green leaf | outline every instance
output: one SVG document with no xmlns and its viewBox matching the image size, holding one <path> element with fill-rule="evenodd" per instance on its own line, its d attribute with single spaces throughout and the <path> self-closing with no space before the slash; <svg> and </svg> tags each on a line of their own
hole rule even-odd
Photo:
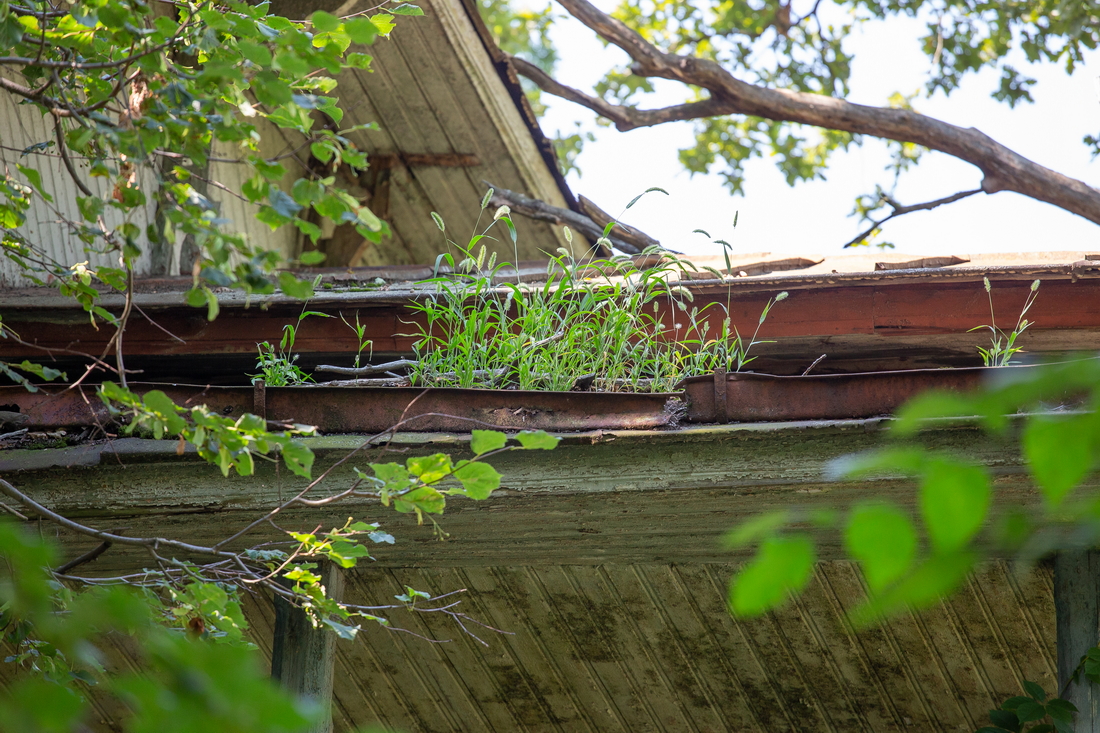
<svg viewBox="0 0 1100 733">
<path fill-rule="evenodd" d="M 929 458 L 923 473 L 920 490 L 920 504 L 925 526 L 934 549 L 938 552 L 947 553 L 959 550 L 967 544 L 979 530 L 984 522 L 991 500 L 991 492 L 988 474 L 984 467 L 966 464 L 944 458 Z"/>
<path fill-rule="evenodd" d="M 1029 419 L 1021 439 L 1022 447 L 1032 473 L 1049 506 L 1056 507 L 1085 477 L 1092 469 L 1096 462 L 1096 436 L 1098 423 L 1096 415 L 1091 414 L 1060 418 L 1037 416 Z"/>
<path fill-rule="evenodd" d="M 880 595 L 854 610 L 851 615 L 854 624 L 861 627 L 880 620 L 890 615 L 929 607 L 955 590 L 964 581 L 978 559 L 975 553 L 967 551 L 931 557 Z"/>
<path fill-rule="evenodd" d="M 286 465 L 293 473 L 307 479 L 311 479 L 311 470 L 314 460 L 314 454 L 308 447 L 296 440 L 289 440 L 280 447 Z"/>
<path fill-rule="evenodd" d="M 344 25 L 345 30 L 354 43 L 363 44 L 371 44 L 379 34 L 379 27 L 368 18 L 360 16 L 347 21 Z"/>
<path fill-rule="evenodd" d="M 85 221 L 91 222 L 95 222 L 100 214 L 101 215 L 105 207 L 105 202 L 101 199 L 97 197 L 85 197 L 77 196 L 76 199 L 78 209 Z"/>
<path fill-rule="evenodd" d="M 491 451 L 498 450 L 504 447 L 507 441 L 507 437 L 505 433 L 493 430 L 478 430 L 474 429 L 472 433 L 470 446 L 473 453 L 478 456 Z"/>
<path fill-rule="evenodd" d="M 1025 723 L 1038 720 L 1046 716 L 1046 711 L 1044 706 L 1032 700 L 1027 701 L 1016 708 L 1015 713 L 1020 723 Z"/>
<path fill-rule="evenodd" d="M 523 431 L 517 434 L 516 438 L 520 443 L 523 449 L 531 450 L 532 449 L 550 450 L 555 449 L 562 438 L 553 436 L 542 430 L 536 431 Z"/>
<path fill-rule="evenodd" d="M 423 457 L 414 457 L 407 459 L 406 465 L 410 474 L 417 477 L 424 483 L 434 483 L 450 475 L 453 469 L 450 457 L 441 453 Z"/>
<path fill-rule="evenodd" d="M 299 279 L 291 273 L 283 271 L 279 273 L 278 280 L 280 288 L 285 295 L 301 300 L 307 300 L 314 295 L 313 285 L 312 280 L 306 279 Z"/>
<path fill-rule="evenodd" d="M 36 375 L 46 381 L 52 381 L 58 378 L 67 379 L 66 373 L 60 371 L 43 365 L 25 360 L 14 366 L 23 371 Z"/>
<path fill-rule="evenodd" d="M 312 266 L 321 264 L 326 259 L 326 253 L 316 250 L 303 252 L 299 258 L 300 264 Z"/>
<path fill-rule="evenodd" d="M 852 513 L 844 536 L 846 549 L 851 556 L 860 562 L 871 591 L 877 593 L 902 576 L 912 565 L 916 553 L 917 541 L 916 532 L 910 519 L 898 508 L 890 504 L 866 503 L 856 507 Z"/>
<path fill-rule="evenodd" d="M 431 487 L 420 487 L 400 496 L 394 498 L 394 507 L 397 512 L 408 513 L 416 511 L 440 514 L 444 511 L 445 503 L 445 497 L 438 491 Z"/>
<path fill-rule="evenodd" d="M 17 164 L 16 167 L 28 180 L 31 184 L 47 202 L 52 202 L 53 198 L 46 192 L 42 188 L 41 174 L 38 170 Z"/>
<path fill-rule="evenodd" d="M 368 54 L 358 53 L 351 53 L 346 56 L 346 63 L 351 68 L 367 70 L 371 68 L 371 64 L 373 60 L 372 56 Z"/>
<path fill-rule="evenodd" d="M 219 302 L 217 296 L 206 286 L 202 286 L 202 291 L 204 295 L 208 311 L 207 317 L 210 322 L 216 319 L 220 310 Z"/>
<path fill-rule="evenodd" d="M 266 70 L 256 75 L 250 84 L 250 88 L 260 103 L 266 107 L 274 109 L 291 101 L 293 92 L 289 84 L 273 71 Z M 273 180 L 271 176 L 265 175 L 269 180 Z"/>
<path fill-rule="evenodd" d="M 1002 710 L 990 710 L 989 717 L 991 721 L 1001 729 L 998 732 L 1005 730 L 1012 731 L 1020 731 L 1020 723 L 1015 713 Z"/>
<path fill-rule="evenodd" d="M 729 598 L 730 607 L 735 615 L 743 617 L 757 616 L 782 604 L 790 593 L 800 591 L 810 579 L 815 559 L 814 545 L 807 536 L 768 537 L 761 545 L 755 557 L 736 575 L 731 584 Z"/>
<path fill-rule="evenodd" d="M 371 463 L 370 467 L 379 479 L 396 490 L 401 490 L 411 484 L 412 479 L 407 469 L 403 466 L 397 463 L 377 464 Z"/>
<path fill-rule="evenodd" d="M 396 15 L 413 16 L 423 16 L 424 12 L 420 7 L 409 3 L 405 3 L 390 9 L 390 11 Z"/>
<path fill-rule="evenodd" d="M 252 41 L 242 39 L 238 41 L 238 48 L 245 59 L 263 68 L 267 68 L 271 66 L 272 62 L 272 56 L 270 50 L 263 45 Z"/>
<path fill-rule="evenodd" d="M 736 549 L 750 545 L 773 535 L 790 521 L 791 517 L 790 511 L 785 509 L 771 511 L 759 514 L 743 522 L 738 526 L 724 535 L 722 539 L 722 545 L 727 549 Z"/>
<path fill-rule="evenodd" d="M 339 638 L 351 641 L 355 639 L 360 627 L 339 623 L 331 618 L 325 617 L 322 622 L 336 633 Z"/>
<path fill-rule="evenodd" d="M 375 27 L 379 35 L 387 36 L 391 32 L 394 27 L 393 17 L 386 14 L 378 14 L 370 17 L 370 21 Z"/>
<path fill-rule="evenodd" d="M 159 390 L 152 390 L 144 395 L 143 401 L 147 409 L 157 413 L 164 419 L 169 435 L 177 435 L 184 429 L 186 422 L 180 417 L 176 406 L 164 392 Z"/>
<path fill-rule="evenodd" d="M 269 192 L 268 197 L 273 209 L 281 215 L 287 218 L 292 218 L 303 208 L 302 205 L 295 201 L 293 197 L 281 189 L 273 187 Z"/>
<path fill-rule="evenodd" d="M 1023 683 L 1024 690 L 1029 695 L 1037 702 L 1042 703 L 1046 700 L 1047 695 L 1041 686 L 1034 682 L 1026 680 Z"/>
<path fill-rule="evenodd" d="M 340 24 L 340 19 L 329 13 L 320 10 L 315 12 L 310 17 L 310 21 L 317 32 L 330 32 L 336 30 Z"/>
<path fill-rule="evenodd" d="M 501 474 L 488 464 L 479 462 L 462 461 L 456 467 L 454 475 L 463 485 L 462 493 L 474 500 L 483 500 L 489 498 L 490 494 L 500 486 L 501 480 Z"/>
</svg>

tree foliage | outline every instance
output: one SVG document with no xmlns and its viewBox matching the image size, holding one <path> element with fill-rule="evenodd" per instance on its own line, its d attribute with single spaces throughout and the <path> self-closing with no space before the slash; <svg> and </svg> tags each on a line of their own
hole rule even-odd
<svg viewBox="0 0 1100 733">
<path fill-rule="evenodd" d="M 832 155 L 874 136 L 889 141 L 892 177 L 875 193 L 861 197 L 855 212 L 871 222 L 879 210 L 905 208 L 889 200 L 899 175 L 916 163 L 927 148 L 943 151 L 977 165 L 986 176 L 983 191 L 1013 190 L 1055 204 L 1100 224 L 1100 194 L 1078 182 L 1059 181 L 1074 192 L 1044 196 L 1039 188 L 994 180 L 1024 173 L 999 164 L 1000 151 L 982 149 L 979 139 L 963 140 L 949 127 L 914 113 L 920 95 L 955 93 L 964 78 L 989 68 L 999 78 L 991 96 L 1011 106 L 1033 101 L 1030 90 L 1036 81 L 1015 67 L 1018 49 L 1027 63 L 1055 62 L 1072 74 L 1100 40 L 1100 17 L 1095 4 L 1086 0 L 1063 2 L 986 2 L 982 0 L 845 0 L 792 2 L 780 0 L 622 0 L 607 14 L 584 0 L 561 0 L 561 6 L 606 42 L 620 47 L 629 57 L 627 63 L 608 70 L 591 93 L 569 87 L 534 59 L 533 46 L 516 50 L 516 69 L 545 91 L 582 104 L 623 130 L 673 121 L 694 120 L 695 144 L 680 151 L 680 162 L 692 173 L 718 172 L 735 194 L 743 191 L 745 163 L 754 157 L 772 158 L 790 184 L 824 177 Z M 853 104 L 817 104 L 815 96 L 842 100 L 849 95 L 853 62 L 848 41 L 870 22 L 895 17 L 915 18 L 925 24 L 919 42 L 931 66 L 923 91 L 899 90 L 879 102 L 885 112 L 875 116 Z M 681 83 L 681 103 L 649 110 L 645 102 L 657 92 L 654 79 L 668 79 Z M 1083 140 L 1098 153 L 1095 137 Z M 777 90 L 780 94 L 759 94 L 759 90 Z M 1087 206 L 1073 199 L 1087 197 Z"/>
<path fill-rule="evenodd" d="M 213 286 L 240 288 L 253 293 L 271 293 L 277 285 L 290 295 L 308 297 L 311 285 L 285 273 L 273 276 L 279 256 L 227 228 L 207 192 L 220 184 L 205 177 L 214 145 L 233 151 L 227 162 L 244 167 L 243 190 L 229 192 L 259 206 L 257 217 L 272 228 L 292 224 L 316 242 L 322 230 L 299 214 L 308 209 L 339 224 L 352 221 L 365 238 L 377 242 L 388 230 L 386 224 L 337 184 L 335 177 L 315 174 L 292 179 L 285 164 L 295 153 L 271 154 L 280 130 L 299 137 L 302 148 L 324 164 L 366 169 L 366 156 L 339 126 L 343 116 L 334 93 L 337 75 L 346 69 L 369 70 L 372 60 L 365 47 L 392 31 L 396 15 L 423 14 L 409 3 L 339 18 L 320 11 L 301 21 L 269 14 L 267 3 L 221 2 L 148 3 L 143 0 L 82 0 L 73 4 L 39 0 L 28 4 L 0 1 L 0 44 L 8 54 L 0 58 L 0 91 L 38 109 L 54 133 L 47 139 L 34 141 L 20 153 L 25 162 L 5 172 L 0 189 L 0 246 L 33 280 L 59 283 L 96 317 L 113 324 L 115 317 L 96 306 L 97 285 L 125 292 L 139 257 L 185 240 L 183 270 L 197 275 L 187 301 L 218 311 Z M 24 232 L 34 198 L 84 244 L 89 259 L 111 255 L 98 266 L 53 260 L 45 247 Z M 79 217 L 68 216 L 62 190 L 50 190 L 42 171 L 60 161 L 80 193 L 75 202 Z M 137 223 L 150 208 L 156 215 L 144 229 Z"/>
</svg>

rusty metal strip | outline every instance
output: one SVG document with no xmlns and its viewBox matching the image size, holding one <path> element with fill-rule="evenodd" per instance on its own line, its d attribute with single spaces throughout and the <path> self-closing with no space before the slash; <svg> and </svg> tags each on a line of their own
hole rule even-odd
<svg viewBox="0 0 1100 733">
<path fill-rule="evenodd" d="M 729 411 L 727 397 L 727 369 L 720 367 L 716 368 L 712 376 L 713 384 L 714 414 L 716 422 L 729 423 Z"/>
<path fill-rule="evenodd" d="M 404 420 L 402 430 L 469 432 L 472 428 L 539 429 L 558 431 L 613 429 L 651 429 L 673 424 L 682 411 L 682 394 L 647 394 L 596 392 L 545 392 L 510 390 L 332 387 L 323 386 L 269 387 L 259 383 L 252 387 L 225 387 L 131 383 L 131 389 L 140 394 L 158 388 L 178 404 L 189 407 L 203 403 L 221 415 L 238 417 L 250 411 L 268 420 L 315 424 L 323 433 L 378 433 Z M 28 415 L 27 428 L 36 429 L 105 425 L 113 421 L 105 406 L 94 397 L 86 401 L 78 391 L 49 386 L 33 394 L 18 386 L 0 387 L 0 407 Z"/>
<path fill-rule="evenodd" d="M 750 422 L 864 418 L 891 414 L 910 398 L 923 391 L 933 388 L 964 392 L 978 387 L 985 378 L 1004 370 L 1036 368 L 1029 366 L 1014 367 L 906 370 L 863 373 L 798 376 L 778 376 L 750 373 L 731 373 L 725 376 L 724 391 L 717 382 L 720 374 L 689 378 L 682 383 L 688 402 L 687 422 Z M 723 391 L 725 400 L 718 398 Z"/>
</svg>

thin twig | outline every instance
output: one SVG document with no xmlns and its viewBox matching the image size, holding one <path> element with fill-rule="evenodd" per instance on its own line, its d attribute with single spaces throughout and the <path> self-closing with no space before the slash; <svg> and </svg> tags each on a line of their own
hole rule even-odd
<svg viewBox="0 0 1100 733">
<path fill-rule="evenodd" d="M 983 189 L 979 188 L 954 194 L 937 200 L 914 205 L 905 206 L 898 203 L 886 195 L 881 196 L 883 200 L 892 207 L 893 213 L 874 223 L 865 231 L 858 235 L 842 247 L 847 248 L 860 244 L 872 235 L 874 231 L 890 220 L 898 216 L 918 211 L 930 210 L 962 199 L 983 192 Z"/>
<path fill-rule="evenodd" d="M 823 354 L 813 361 L 802 374 L 801 376 L 807 376 L 822 360 L 826 358 L 827 354 Z"/>
<path fill-rule="evenodd" d="M 90 197 L 94 197 L 93 193 L 80 178 L 73 164 L 69 158 L 66 145 L 62 131 L 62 121 L 60 117 L 56 119 L 55 129 L 55 133 L 61 159 L 65 166 L 71 178 L 84 195 Z"/>
</svg>

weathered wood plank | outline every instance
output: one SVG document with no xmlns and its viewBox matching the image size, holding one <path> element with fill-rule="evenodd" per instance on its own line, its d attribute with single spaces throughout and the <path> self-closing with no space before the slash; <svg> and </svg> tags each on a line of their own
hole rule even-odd
<svg viewBox="0 0 1100 733">
<path fill-rule="evenodd" d="M 376 548 L 379 563 L 393 567 L 416 565 L 456 566 L 626 562 L 715 562 L 743 556 L 721 548 L 720 536 L 749 515 L 780 508 L 845 505 L 868 496 L 892 500 L 914 512 L 917 494 L 912 481 L 896 479 L 861 482 L 825 482 L 821 475 L 830 460 L 879 445 L 883 437 L 869 420 L 821 425 L 726 426 L 654 433 L 622 431 L 566 437 L 556 451 L 510 452 L 492 460 L 503 476 L 503 487 L 484 503 L 453 498 L 440 522 L 451 535 L 449 542 L 437 542 L 431 530 L 372 501 L 361 500 L 316 510 L 287 510 L 283 522 L 289 526 L 339 526 L 349 516 L 382 523 L 400 538 L 396 546 Z M 95 525 L 140 526 L 143 532 L 213 544 L 302 488 L 305 481 L 276 466 L 260 462 L 254 477 L 223 476 L 194 455 L 176 456 L 174 443 L 127 439 L 107 445 L 53 451 L 9 451 L 0 458 L 0 470 L 12 471 L 10 480 L 48 506 Z M 1000 505 L 1032 503 L 1037 497 L 1014 448 L 970 428 L 933 431 L 925 437 L 932 447 L 959 452 L 992 467 Z M 468 457 L 466 437 L 422 435 L 402 437 L 391 446 L 401 452 L 371 450 L 335 470 L 325 485 L 335 491 L 355 481 L 351 466 L 443 451 L 457 458 Z M 318 473 L 362 441 L 362 437 L 336 436 L 314 440 Z M 92 566 L 107 571 L 150 561 L 135 550 L 115 546 Z M 840 537 L 826 533 L 819 537 L 822 558 L 840 557 Z M 60 534 L 72 557 L 92 549 L 87 540 Z M 272 528 L 263 528 L 249 542 L 279 539 Z"/>
<path fill-rule="evenodd" d="M 1068 690 L 1064 696 L 1078 708 L 1074 730 L 1078 733 L 1097 733 L 1100 729 L 1100 688 L 1083 677 L 1076 683 L 1071 682 L 1082 656 L 1100 640 L 1100 552 L 1093 550 L 1062 551 L 1054 557 L 1054 596 L 1057 624 L 1057 658 L 1059 690 Z"/>
<path fill-rule="evenodd" d="M 276 597 L 271 662 L 271 676 L 290 692 L 319 704 L 325 710 L 323 719 L 310 728 L 308 733 L 331 733 L 333 729 L 331 710 L 333 695 L 336 635 L 325 627 L 315 627 L 303 611 Z M 319 571 L 326 597 L 343 602 L 344 590 L 344 575 L 342 569 L 330 562 L 321 562 Z"/>
</svg>

